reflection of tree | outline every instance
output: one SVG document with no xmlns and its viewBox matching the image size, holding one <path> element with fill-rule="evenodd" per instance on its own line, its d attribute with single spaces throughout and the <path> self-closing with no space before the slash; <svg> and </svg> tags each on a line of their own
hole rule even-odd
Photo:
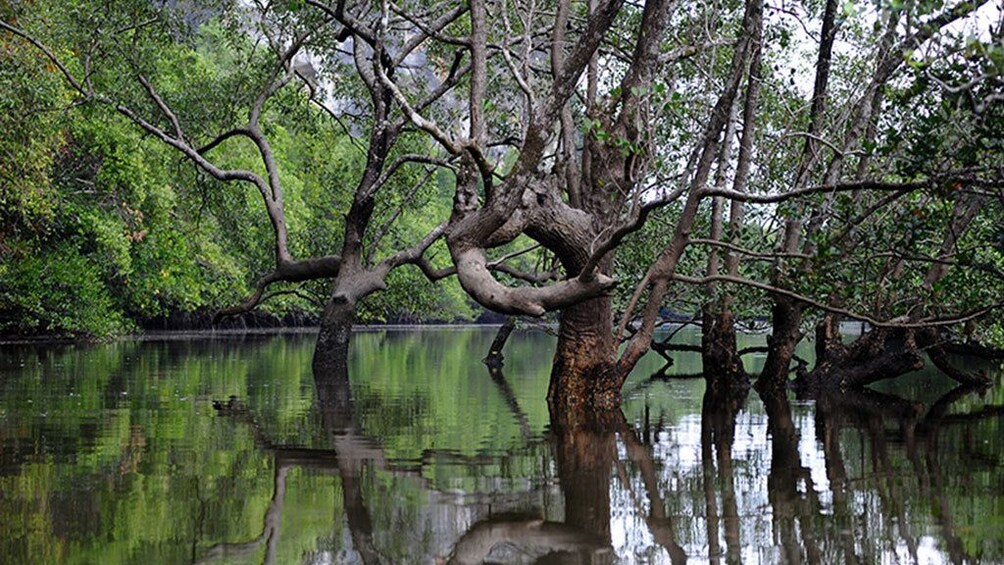
<svg viewBox="0 0 1004 565">
<path fill-rule="evenodd" d="M 790 404 L 785 394 L 766 390 L 759 391 L 768 417 L 768 433 L 771 439 L 771 462 L 768 477 L 768 495 L 773 512 L 772 516 L 775 542 L 780 544 L 784 561 L 798 563 L 805 561 L 812 563 L 823 562 L 816 536 L 813 517 L 818 513 L 819 508 L 809 468 L 802 466 L 798 449 L 799 433 L 792 419 Z M 799 483 L 804 485 L 804 495 L 800 492 Z"/>
<path fill-rule="evenodd" d="M 621 414 L 619 425 L 619 430 L 628 457 L 639 470 L 648 497 L 649 507 L 649 515 L 645 521 L 655 541 L 667 550 L 674 565 L 686 562 L 686 554 L 676 539 L 674 519 L 666 512 L 666 504 L 659 486 L 659 479 L 656 463 L 652 454 L 651 446 L 643 444 Z"/>
<path fill-rule="evenodd" d="M 539 561 L 579 562 L 592 563 L 595 557 L 602 559 L 610 554 L 609 541 L 567 524 L 547 521 L 535 516 L 514 516 L 502 515 L 478 522 L 465 533 L 456 544 L 449 560 L 450 565 L 480 564 L 487 561 L 493 549 L 503 544 L 519 547 L 541 547 L 545 553 Z"/>
<path fill-rule="evenodd" d="M 552 423 L 551 443 L 565 504 L 564 523 L 548 521 L 536 516 L 516 515 L 497 515 L 477 523 L 460 538 L 452 551 L 449 562 L 458 564 L 481 563 L 487 560 L 494 549 L 503 545 L 531 551 L 539 556 L 539 562 L 556 563 L 603 563 L 612 561 L 613 555 L 610 546 L 610 478 L 617 452 L 614 429 L 608 426 L 564 428 Z M 488 364 L 489 374 L 524 433 L 529 433 L 527 419 L 503 373 L 501 364 Z M 617 410 L 617 418 L 623 423 L 623 415 Z"/>
<path fill-rule="evenodd" d="M 901 541 L 893 536 L 897 533 L 913 561 L 918 561 L 919 540 L 912 530 L 908 510 L 908 481 L 904 481 L 903 470 L 894 466 L 891 448 L 894 444 L 903 446 L 917 485 L 919 500 L 929 501 L 932 516 L 938 523 L 949 557 L 953 563 L 971 562 L 975 557 L 968 553 L 953 520 L 952 499 L 948 496 L 945 477 L 952 464 L 967 465 L 964 452 L 960 457 L 948 456 L 942 448 L 942 433 L 947 426 L 967 426 L 967 434 L 978 421 L 1001 414 L 1001 408 L 993 406 L 964 414 L 948 414 L 951 406 L 980 387 L 959 386 L 941 397 L 926 410 L 923 404 L 911 402 L 896 396 L 868 390 L 850 390 L 823 396 L 817 400 L 816 427 L 818 438 L 823 443 L 827 473 L 833 498 L 834 512 L 837 516 L 853 516 L 847 494 L 852 480 L 848 478 L 840 440 L 841 431 L 846 428 L 854 429 L 868 440 L 874 485 L 878 492 L 885 543 L 894 546 Z M 845 556 L 853 557 L 854 540 L 848 534 L 843 541 Z M 870 532 L 877 533 L 873 524 L 863 524 Z M 858 559 L 870 561 L 875 557 L 866 555 Z"/>
<path fill-rule="evenodd" d="M 516 515 L 495 516 L 477 523 L 460 538 L 451 555 L 451 563 L 479 563 L 492 558 L 492 551 L 503 546 L 521 548 L 538 556 L 538 562 L 557 563 L 608 563 L 615 559 L 611 546 L 611 479 L 615 467 L 626 486 L 632 481 L 618 455 L 618 440 L 645 490 L 649 512 L 645 521 L 654 540 L 666 549 L 673 563 L 684 563 L 687 557 L 676 538 L 674 521 L 668 513 L 659 480 L 659 470 L 650 445 L 642 441 L 621 410 L 591 412 L 588 419 L 577 419 L 570 425 L 564 414 L 552 414 L 550 441 L 564 502 L 563 523 L 548 521 L 536 516 Z M 501 370 L 492 369 L 491 376 L 505 396 L 517 420 L 522 412 L 511 395 L 505 394 L 509 389 Z M 635 499 L 635 507 L 647 506 Z M 630 495 L 635 496 L 635 490 L 629 487 Z"/>
<path fill-rule="evenodd" d="M 736 416 L 745 403 L 748 392 L 747 387 L 708 387 L 705 391 L 702 406 L 701 431 L 701 451 L 703 483 L 707 516 L 707 529 L 710 559 L 712 563 L 718 563 L 722 552 L 719 546 L 719 515 L 715 485 L 719 482 L 722 505 L 721 522 L 725 529 L 726 563 L 737 563 L 741 562 L 739 521 L 734 482 L 734 471 L 732 459 L 732 449 L 735 438 Z M 715 468 L 716 461 L 718 474 L 716 482 Z"/>
<path fill-rule="evenodd" d="M 286 477 L 290 466 L 276 464 L 275 471 L 272 500 L 264 516 L 264 522 L 261 534 L 252 540 L 246 542 L 217 544 L 209 548 L 196 563 L 208 563 L 222 559 L 235 559 L 244 560 L 259 551 L 263 543 L 267 547 L 264 562 L 270 564 L 276 562 L 277 547 L 282 513 L 286 491 Z"/>
<path fill-rule="evenodd" d="M 214 407 L 221 413 L 246 423 L 251 429 L 259 447 L 274 454 L 275 476 L 272 501 L 265 515 L 262 533 L 254 539 L 243 543 L 220 544 L 209 549 L 202 561 L 246 556 L 258 550 L 262 544 L 266 545 L 265 563 L 274 563 L 286 488 L 286 475 L 292 466 L 303 466 L 337 470 L 340 479 L 343 504 L 354 548 L 366 564 L 386 562 L 375 548 L 373 541 L 373 522 L 364 500 L 361 481 L 362 474 L 373 464 L 384 466 L 385 462 L 382 451 L 360 435 L 355 428 L 352 401 L 345 363 L 327 365 L 323 371 L 314 371 L 318 405 L 325 431 L 334 449 L 293 448 L 274 445 L 240 401 L 232 397 L 228 403 L 214 403 Z"/>
</svg>

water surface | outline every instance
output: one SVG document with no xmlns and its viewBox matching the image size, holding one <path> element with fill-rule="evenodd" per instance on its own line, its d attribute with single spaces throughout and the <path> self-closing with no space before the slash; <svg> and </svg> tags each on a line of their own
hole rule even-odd
<svg viewBox="0 0 1004 565">
<path fill-rule="evenodd" d="M 703 378 L 650 378 L 663 362 L 650 355 L 626 384 L 624 407 L 609 431 L 566 433 L 551 428 L 545 399 L 554 339 L 540 332 L 514 333 L 503 373 L 491 375 L 480 362 L 494 334 L 486 329 L 363 332 L 355 336 L 346 382 L 330 374 L 318 385 L 311 370 L 311 335 L 220 336 L 88 346 L 5 346 L 0 349 L 0 561 L 11 563 L 291 563 L 589 562 L 593 563 L 760 562 L 880 563 L 1004 562 L 1004 390 L 1000 371 L 991 372 L 997 384 L 988 393 L 966 393 L 931 371 L 876 385 L 873 391 L 814 401 L 761 400 L 756 394 L 706 395 Z M 669 375 L 695 375 L 700 371 L 697 355 L 679 355 Z M 699 336 L 683 332 L 679 339 L 697 344 Z"/>
</svg>

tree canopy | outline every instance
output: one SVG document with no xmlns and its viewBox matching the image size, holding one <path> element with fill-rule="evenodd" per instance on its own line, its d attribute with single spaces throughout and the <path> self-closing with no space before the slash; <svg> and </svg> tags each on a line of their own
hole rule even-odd
<svg viewBox="0 0 1004 565">
<path fill-rule="evenodd" d="M 705 364 L 724 376 L 744 377 L 734 332 L 736 321 L 770 320 L 771 340 L 761 382 L 780 387 L 789 381 L 795 347 L 814 326 L 818 363 L 797 377 L 804 386 L 856 386 L 915 368 L 923 350 L 946 372 L 966 382 L 980 379 L 953 369 L 943 354 L 950 344 L 973 340 L 1001 344 L 1004 279 L 1004 122 L 1004 16 L 991 2 L 798 2 L 780 7 L 757 0 L 708 4 L 673 0 L 362 2 L 308 0 L 274 3 L 159 4 L 127 0 L 99 9 L 82 0 L 60 9 L 43 1 L 15 4 L 2 13 L 4 107 L 24 110 L 6 125 L 17 133 L 4 141 L 6 185 L 1 276 L 10 281 L 0 302 L 8 327 L 105 333 L 124 329 L 129 320 L 176 310 L 221 307 L 225 316 L 258 307 L 306 308 L 308 298 L 324 303 L 318 353 L 344 350 L 354 321 L 394 317 L 469 317 L 472 301 L 496 312 L 534 317 L 559 312 L 559 337 L 550 397 L 575 404 L 615 402 L 626 376 L 650 349 L 668 312 L 696 317 L 703 325 Z M 862 320 L 872 330 L 849 346 L 838 337 L 841 320 Z"/>
</svg>

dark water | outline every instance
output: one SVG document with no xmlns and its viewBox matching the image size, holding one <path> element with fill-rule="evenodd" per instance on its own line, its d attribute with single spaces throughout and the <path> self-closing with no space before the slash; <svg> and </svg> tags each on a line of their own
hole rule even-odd
<svg viewBox="0 0 1004 565">
<path fill-rule="evenodd" d="M 355 563 L 528 562 L 591 563 L 762 562 L 879 563 L 1004 562 L 1004 385 L 1000 370 L 991 371 L 997 385 L 987 393 L 965 393 L 930 372 L 879 385 L 875 392 L 813 402 L 762 401 L 755 392 L 722 397 L 706 395 L 703 379 L 648 379 L 661 363 L 650 357 L 625 386 L 625 404 L 607 433 L 552 431 L 545 399 L 553 339 L 539 333 L 513 334 L 503 375 L 493 377 L 479 362 L 492 338 L 492 330 L 428 330 L 357 334 L 349 367 L 350 391 L 333 378 L 318 389 L 310 368 L 311 336 L 268 336 L 117 343 L 91 347 L 0 347 L 0 561 L 7 563 Z M 670 373 L 694 373 L 699 369 L 697 356 L 681 356 Z"/>
</svg>

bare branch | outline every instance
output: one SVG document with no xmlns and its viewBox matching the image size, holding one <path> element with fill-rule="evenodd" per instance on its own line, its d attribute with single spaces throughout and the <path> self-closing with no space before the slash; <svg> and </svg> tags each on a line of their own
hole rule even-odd
<svg viewBox="0 0 1004 565">
<path fill-rule="evenodd" d="M 424 176 L 404 197 L 393 213 L 382 225 L 370 245 L 367 260 L 376 252 L 380 242 L 403 212 L 405 208 L 414 198 L 419 193 L 418 189 L 427 182 L 435 171 L 435 169 L 429 169 Z M 377 189 L 371 189 L 367 192 L 372 193 Z"/>
<path fill-rule="evenodd" d="M 174 113 L 163 100 L 154 89 L 150 82 L 144 76 L 140 75 L 139 80 L 146 90 L 148 94 L 162 112 L 169 120 L 174 128 L 177 140 L 184 140 L 184 135 L 178 119 Z"/>
<path fill-rule="evenodd" d="M 767 204 L 779 203 L 805 196 L 822 193 L 851 192 L 866 190 L 879 191 L 906 192 L 930 188 L 945 180 L 940 178 L 922 181 L 899 183 L 869 180 L 807 187 L 778 194 L 752 194 L 744 192 L 738 192 L 729 189 L 709 188 L 702 190 L 701 195 L 705 197 L 712 196 L 721 196 L 731 199 L 750 203 Z"/>
<path fill-rule="evenodd" d="M 787 253 L 779 252 L 761 253 L 750 250 L 737 245 L 718 240 L 697 238 L 688 240 L 690 245 L 705 245 L 727 249 L 746 256 L 755 258 L 768 260 L 780 257 L 811 259 L 812 256 L 802 253 Z"/>
<path fill-rule="evenodd" d="M 596 268 L 605 255 L 617 247 L 626 236 L 640 229 L 644 224 L 648 216 L 652 211 L 665 206 L 679 199 L 686 191 L 686 187 L 680 187 L 660 198 L 649 202 L 640 206 L 634 218 L 616 229 L 592 251 L 579 276 L 583 282 L 588 282 L 595 276 Z"/>
<path fill-rule="evenodd" d="M 394 255 L 382 261 L 378 268 L 382 268 L 388 271 L 402 264 L 416 264 L 420 266 L 422 256 L 429 247 L 446 232 L 447 223 L 443 222 L 433 229 L 415 245 L 407 249 L 400 251 Z"/>
<path fill-rule="evenodd" d="M 452 10 L 443 14 L 434 22 L 427 24 L 416 18 L 395 4 L 391 3 L 392 10 L 420 29 L 422 33 L 414 34 L 403 46 L 393 62 L 394 66 L 400 65 L 407 57 L 414 50 L 430 37 L 434 37 L 439 41 L 446 43 L 451 43 L 450 38 L 445 38 L 441 33 L 446 27 L 468 11 L 468 5 L 460 4 Z"/>
<path fill-rule="evenodd" d="M 695 285 L 703 285 L 713 282 L 723 282 L 742 285 L 760 289 L 770 293 L 782 295 L 806 304 L 823 311 L 839 314 L 848 318 L 866 322 L 874 327 L 885 328 L 912 329 L 928 328 L 955 325 L 980 318 L 997 309 L 1004 307 L 1004 302 L 999 302 L 952 317 L 932 317 L 910 321 L 904 316 L 895 318 L 891 320 L 880 320 L 868 315 L 826 304 L 790 290 L 748 279 L 726 275 L 696 278 L 673 274 L 672 279 L 677 281 Z"/>
<path fill-rule="evenodd" d="M 277 293 L 273 293 L 263 297 L 268 286 L 277 282 L 296 282 L 332 278 L 338 274 L 341 266 L 341 258 L 337 256 L 327 256 L 300 261 L 296 261 L 280 264 L 276 270 L 266 275 L 259 280 L 253 293 L 242 304 L 220 310 L 214 317 L 214 324 L 227 317 L 241 314 L 251 311 L 263 302 Z"/>
</svg>

